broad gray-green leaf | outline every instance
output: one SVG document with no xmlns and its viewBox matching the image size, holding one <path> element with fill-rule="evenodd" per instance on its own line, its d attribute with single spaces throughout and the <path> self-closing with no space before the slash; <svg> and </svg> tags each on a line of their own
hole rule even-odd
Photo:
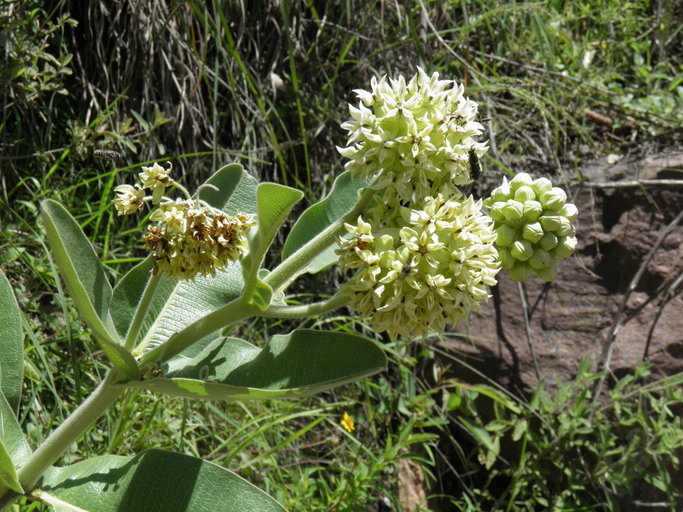
<svg viewBox="0 0 683 512">
<path fill-rule="evenodd" d="M 17 478 L 16 470 L 3 442 L 0 439 L 0 484 L 5 487 L 13 490 L 18 493 L 23 493 L 23 490 Z"/>
<path fill-rule="evenodd" d="M 23 332 L 21 326 L 21 314 L 10 284 L 4 274 L 0 271 L 0 325 L 2 329 L 0 336 L 0 389 L 14 411 L 18 409 L 21 393 L 23 374 Z"/>
<path fill-rule="evenodd" d="M 337 177 L 329 194 L 326 198 L 308 208 L 301 216 L 290 232 L 283 248 L 282 259 L 286 259 L 329 226 L 352 210 L 359 198 L 359 191 L 368 185 L 369 181 L 351 177 L 350 171 L 346 171 Z M 312 260 L 308 264 L 301 272 L 316 273 L 336 262 L 338 258 L 334 252 L 337 244 L 332 244 Z"/>
<path fill-rule="evenodd" d="M 120 339 L 116 332 L 109 312 L 112 290 L 99 259 L 79 225 L 62 205 L 52 200 L 45 200 L 42 204 L 42 218 L 54 260 L 62 276 L 77 309 L 110 361 L 129 378 L 137 378 L 138 372 L 134 358 L 120 344 Z"/>
<path fill-rule="evenodd" d="M 278 230 L 294 205 L 303 198 L 303 193 L 299 190 L 273 183 L 262 183 L 258 185 L 257 194 L 258 230 L 250 242 L 250 252 L 244 259 L 242 263 L 246 273 L 245 278 L 245 297 L 249 297 L 254 289 L 259 268 L 266 252 Z M 257 299 L 264 295 L 261 292 L 253 302 L 263 309 L 268 306 L 269 301 L 262 308 Z"/>
<path fill-rule="evenodd" d="M 143 342 L 146 351 L 153 349 L 167 341 L 173 335 L 181 332 L 210 313 L 235 300 L 241 295 L 244 283 L 239 263 L 233 263 L 215 276 L 199 277 L 192 281 L 181 281 L 164 277 L 158 286 L 142 329 L 145 334 Z M 249 176 L 239 164 L 229 164 L 218 171 L 205 183 L 212 186 L 202 187 L 199 193 L 199 198 L 229 215 L 234 215 L 237 211 L 255 215 L 257 207 L 256 194 L 258 183 L 253 177 Z M 130 285 L 132 296 L 142 293 L 149 277 L 144 284 Z M 113 314 L 118 326 L 119 313 Z M 135 314 L 129 310 L 122 318 Z"/>
<path fill-rule="evenodd" d="M 77 510 L 94 512 L 285 512 L 284 508 L 272 498 L 236 474 L 212 463 L 188 456 L 159 450 L 148 450 L 133 458 L 110 455 L 101 456 L 62 468 L 50 468 L 39 484 L 41 500 L 48 502 L 62 502 L 57 510 Z"/>
<path fill-rule="evenodd" d="M 150 318 L 156 318 L 148 330 L 144 342 L 146 352 L 166 342 L 172 335 L 182 335 L 183 331 L 200 321 L 204 317 L 239 298 L 243 288 L 242 273 L 239 264 L 233 263 L 223 271 L 219 272 L 214 276 L 199 277 L 192 281 L 178 281 L 170 290 L 164 289 L 161 293 L 159 301 L 154 300 L 152 306 L 155 310 Z"/>
<path fill-rule="evenodd" d="M 11 459 L 15 468 L 21 466 L 28 458 L 31 454 L 31 450 L 25 438 L 12 408 L 3 395 L 0 392 L 0 438 L 8 455 Z"/>
<path fill-rule="evenodd" d="M 286 335 L 276 335 L 261 349 L 237 338 L 207 340 L 199 352 L 196 346 L 170 360 L 164 367 L 164 378 L 154 378 L 147 380 L 124 383 L 125 387 L 141 388 L 175 396 L 206 399 L 266 399 L 290 397 L 314 393 L 376 373 L 385 368 L 386 359 L 382 350 L 373 342 L 366 338 L 353 334 L 307 330 L 301 329 Z"/>
<path fill-rule="evenodd" d="M 227 165 L 220 169 L 205 182 L 206 186 L 201 188 L 198 195 L 200 199 L 214 207 L 223 211 L 227 214 L 233 216 L 238 212 L 250 214 L 256 214 L 256 192 L 258 184 L 257 180 L 248 174 L 240 164 L 235 163 Z"/>
</svg>

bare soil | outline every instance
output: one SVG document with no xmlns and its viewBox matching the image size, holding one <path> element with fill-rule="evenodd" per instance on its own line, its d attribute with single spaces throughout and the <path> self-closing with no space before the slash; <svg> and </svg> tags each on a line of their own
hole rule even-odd
<svg viewBox="0 0 683 512">
<path fill-rule="evenodd" d="M 675 178 L 682 179 L 683 152 L 669 152 L 653 157 L 610 165 L 603 160 L 585 169 L 584 176 L 590 181 L 591 175 L 602 176 L 601 182 L 592 182 L 576 189 L 574 200 L 580 211 L 577 234 L 579 244 L 576 254 L 561 265 L 557 280 L 549 284 L 533 278 L 524 283 L 523 289 L 530 326 L 525 326 L 520 287 L 503 272 L 490 302 L 472 318 L 467 337 L 449 339 L 445 345 L 462 353 L 466 360 L 490 377 L 523 391 L 532 389 L 539 375 L 547 380 L 572 378 L 582 357 L 589 355 L 598 366 L 605 365 L 618 376 L 644 360 L 651 361 L 655 373 L 667 375 L 683 371 L 683 219 L 683 186 L 668 184 Z M 646 180 L 647 186 L 633 184 L 634 180 Z"/>
</svg>

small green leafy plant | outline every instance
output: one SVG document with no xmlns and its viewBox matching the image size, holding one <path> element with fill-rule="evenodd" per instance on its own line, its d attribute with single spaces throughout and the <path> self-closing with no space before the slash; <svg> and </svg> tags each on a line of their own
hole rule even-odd
<svg viewBox="0 0 683 512">
<path fill-rule="evenodd" d="M 205 461 L 177 453 L 149 449 L 134 457 L 105 455 L 60 468 L 53 464 L 126 390 L 134 389 L 201 400 L 256 400 L 302 396 L 374 374 L 386 366 L 384 351 L 372 340 L 358 334 L 301 329 L 273 336 L 259 347 L 234 335 L 238 326 L 249 318 L 306 319 L 347 305 L 393 339 L 424 336 L 461 321 L 486 298 L 501 266 L 499 251 L 510 256 L 501 262 L 518 281 L 533 273 L 549 280 L 557 263 L 573 251 L 575 209 L 566 203 L 566 195 L 547 181 L 520 174 L 490 200 L 492 212 L 500 208 L 503 221 L 484 212 L 484 203 L 464 194 L 459 187 L 472 182 L 471 165 L 487 150 L 484 143 L 475 141 L 484 129 L 476 119 L 478 105 L 464 97 L 464 87 L 420 71 L 410 80 L 373 80 L 371 91 L 356 90 L 361 104 L 350 108 L 352 119 L 341 126 L 350 133 L 347 146 L 339 150 L 349 161 L 327 197 L 304 212 L 286 237 L 280 263 L 271 269 L 264 266 L 265 256 L 282 224 L 304 193 L 276 183 L 259 183 L 237 163 L 221 168 L 192 195 L 172 178 L 172 167 L 143 167 L 137 183 L 117 186 L 115 206 L 120 215 L 131 215 L 153 205 L 143 242 L 150 255 L 112 287 L 98 256 L 75 219 L 56 200 L 43 201 L 41 215 L 52 257 L 78 311 L 112 368 L 97 388 L 34 452 L 19 429 L 17 416 L 23 373 L 21 316 L 7 278 L 0 279 L 0 313 L 5 327 L 1 352 L 0 510 L 22 497 L 70 510 L 202 511 L 219 501 L 223 510 L 284 510 L 279 503 L 232 472 Z M 288 286 L 304 273 L 318 273 L 336 263 L 350 276 L 334 295 L 317 303 L 290 305 L 285 297 Z M 535 247 L 551 234 L 555 243 Z M 177 189 L 183 198 L 168 196 Z"/>
<path fill-rule="evenodd" d="M 625 510 L 639 498 L 642 504 L 653 503 L 658 509 L 674 511 L 681 498 L 680 483 L 675 482 L 672 469 L 678 467 L 683 441 L 683 421 L 674 409 L 682 403 L 681 374 L 652 381 L 647 365 L 638 366 L 634 371 L 615 382 L 607 398 L 595 399 L 594 385 L 604 374 L 592 372 L 590 360 L 583 359 L 573 382 L 559 382 L 553 390 L 541 381 L 527 403 L 523 403 L 502 390 L 485 385 L 473 386 L 459 382 L 447 401 L 449 410 L 463 429 L 477 440 L 469 478 L 462 482 L 466 490 L 456 504 L 458 510 L 524 511 L 545 510 Z"/>
</svg>

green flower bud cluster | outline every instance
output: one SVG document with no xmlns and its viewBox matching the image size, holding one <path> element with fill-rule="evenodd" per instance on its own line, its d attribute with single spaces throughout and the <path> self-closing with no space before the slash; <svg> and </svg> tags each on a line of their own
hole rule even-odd
<svg viewBox="0 0 683 512">
<path fill-rule="evenodd" d="M 509 182 L 504 178 L 502 185 L 494 190 L 491 195 L 483 204 L 489 208 L 489 215 L 494 220 L 495 242 L 503 269 L 507 270 L 512 278 L 517 281 L 522 281 L 533 274 L 546 281 L 552 281 L 556 276 L 556 269 L 559 261 L 569 256 L 574 252 L 577 243 L 574 224 L 578 214 L 576 206 L 567 202 L 567 194 L 561 189 L 553 186 L 548 178 L 541 178 L 534 180 L 526 173 L 519 173 Z"/>
</svg>

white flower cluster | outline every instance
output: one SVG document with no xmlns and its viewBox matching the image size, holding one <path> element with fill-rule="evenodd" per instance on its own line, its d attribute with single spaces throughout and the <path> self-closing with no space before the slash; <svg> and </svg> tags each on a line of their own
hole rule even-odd
<svg viewBox="0 0 683 512">
<path fill-rule="evenodd" d="M 399 201 L 404 203 L 440 193 L 449 196 L 456 194 L 458 186 L 470 183 L 469 155 L 472 150 L 480 157 L 487 151 L 487 145 L 474 140 L 483 132 L 483 127 L 476 119 L 478 105 L 464 96 L 464 87 L 450 80 L 439 80 L 438 72 L 429 77 L 423 70 L 418 68 L 418 72 L 407 84 L 403 76 L 395 80 L 383 78 L 371 80 L 371 91 L 354 90 L 360 101 L 357 107 L 350 105 L 351 119 L 340 126 L 349 133 L 347 147 L 337 149 L 349 160 L 344 167 L 363 178 L 379 177 L 372 186 L 382 192 L 381 202 L 388 208 L 395 208 Z"/>
<path fill-rule="evenodd" d="M 246 233 L 255 222 L 252 216 L 239 213 L 232 217 L 207 205 L 191 200 L 178 200 L 162 202 L 157 210 L 149 218 L 157 223 L 149 226 L 144 236 L 145 245 L 149 250 L 155 262 L 154 273 L 161 271 L 168 275 L 184 279 L 193 279 L 200 275 L 212 275 L 240 257 L 248 248 Z"/>
<path fill-rule="evenodd" d="M 141 210 L 145 201 L 150 200 L 156 205 L 160 202 L 166 189 L 174 185 L 174 181 L 169 177 L 172 170 L 172 166 L 169 162 L 169 167 L 167 170 L 157 163 L 150 167 L 143 166 L 139 176 L 141 183 L 119 185 L 115 189 L 117 196 L 114 201 L 117 211 L 119 215 L 129 215 Z M 151 190 L 152 196 L 147 198 L 145 195 L 145 189 Z"/>
<path fill-rule="evenodd" d="M 427 336 L 430 330 L 444 332 L 447 323 L 457 323 L 489 297 L 487 287 L 497 284 L 495 277 L 499 269 L 498 256 L 493 244 L 495 238 L 489 218 L 480 212 L 481 202 L 476 202 L 470 197 L 461 201 L 447 200 L 439 193 L 436 197 L 426 197 L 422 209 L 402 208 L 403 228 L 381 228 L 374 232 L 372 226 L 359 218 L 357 226 L 347 225 L 347 230 L 354 236 L 341 241 L 340 262 L 344 268 L 359 270 L 354 278 L 343 284 L 341 292 L 350 295 L 352 308 L 370 319 L 372 326 L 379 332 L 386 331 L 392 337 Z"/>
<path fill-rule="evenodd" d="M 420 69 L 408 83 L 402 76 L 398 80 L 372 79 L 372 91 L 355 90 L 360 100 L 358 107 L 350 106 L 352 119 L 341 126 L 349 132 L 347 147 L 338 149 L 347 159 L 346 168 L 361 177 L 375 179 L 372 187 L 378 190 L 374 205 L 355 225 L 345 225 L 350 235 L 340 241 L 340 267 L 356 272 L 341 290 L 350 297 L 352 308 L 367 319 L 376 331 L 388 333 L 392 338 L 428 335 L 429 330 L 443 332 L 448 324 L 457 324 L 489 297 L 487 286 L 496 285 L 495 277 L 500 267 L 494 243 L 493 221 L 481 211 L 482 204 L 471 197 L 465 198 L 458 187 L 471 182 L 469 165 L 471 152 L 481 157 L 487 146 L 474 140 L 484 129 L 476 120 L 477 105 L 463 96 L 463 86 L 447 80 L 439 80 L 436 73 L 429 77 Z"/>
</svg>

